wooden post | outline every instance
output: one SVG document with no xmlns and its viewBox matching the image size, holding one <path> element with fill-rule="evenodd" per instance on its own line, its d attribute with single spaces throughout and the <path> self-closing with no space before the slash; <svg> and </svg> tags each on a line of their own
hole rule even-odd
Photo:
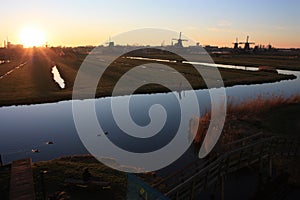
<svg viewBox="0 0 300 200">
<path fill-rule="evenodd" d="M 258 183 L 258 190 L 259 192 L 262 190 L 263 182 L 262 178 L 263 180 L 262 175 L 262 174 L 263 173 L 259 172 L 259 175 L 258 180 L 259 178 Z"/>
<path fill-rule="evenodd" d="M 225 198 L 225 182 L 224 175 L 221 175 L 221 200 L 224 200 Z"/>
<path fill-rule="evenodd" d="M 43 197 L 43 200 L 46 200 L 47 199 L 46 194 L 45 185 L 44 178 L 44 174 L 46 174 L 42 171 L 40 171 L 41 185 L 41 189 Z"/>
<path fill-rule="evenodd" d="M 259 159 L 259 173 L 261 173 L 262 175 L 263 171 L 263 156 L 264 144 L 260 147 L 261 149 L 260 148 Z"/>
<path fill-rule="evenodd" d="M 272 177 L 272 157 L 270 157 L 269 160 L 269 176 Z"/>
<path fill-rule="evenodd" d="M 194 179 L 192 183 L 191 194 L 191 198 L 190 199 L 192 200 L 194 198 L 195 192 L 195 188 L 194 190 L 195 186 L 195 181 Z"/>
</svg>

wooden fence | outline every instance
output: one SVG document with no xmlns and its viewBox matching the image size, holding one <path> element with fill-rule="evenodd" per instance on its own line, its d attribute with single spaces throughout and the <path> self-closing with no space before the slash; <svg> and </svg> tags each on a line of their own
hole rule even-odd
<svg viewBox="0 0 300 200">
<path fill-rule="evenodd" d="M 260 171 L 267 167 L 270 177 L 272 174 L 272 159 L 276 156 L 300 156 L 300 143 L 298 139 L 282 137 L 274 137 L 266 136 L 260 133 L 244 139 L 236 141 L 225 146 L 227 151 L 213 160 L 207 160 L 201 164 L 198 162 L 192 164 L 178 171 L 165 179 L 158 182 L 152 185 L 162 191 L 168 197 L 171 199 L 195 199 L 199 193 L 209 187 L 221 185 L 222 200 L 224 197 L 224 177 L 228 174 L 236 171 L 242 168 L 256 164 L 258 164 Z"/>
</svg>

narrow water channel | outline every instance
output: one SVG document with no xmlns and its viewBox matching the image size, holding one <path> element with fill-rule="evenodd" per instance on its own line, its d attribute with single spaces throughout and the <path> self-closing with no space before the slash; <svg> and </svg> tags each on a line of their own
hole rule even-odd
<svg viewBox="0 0 300 200">
<path fill-rule="evenodd" d="M 52 66 L 52 70 L 51 73 L 52 71 L 54 81 L 58 84 L 61 89 L 64 89 L 65 88 L 65 84 L 64 80 L 61 76 L 57 67 L 58 66 L 54 66 L 53 68 Z"/>
</svg>

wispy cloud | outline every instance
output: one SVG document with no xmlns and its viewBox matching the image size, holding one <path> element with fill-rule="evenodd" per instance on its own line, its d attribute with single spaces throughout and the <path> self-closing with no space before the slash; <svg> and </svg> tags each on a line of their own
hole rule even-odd
<svg viewBox="0 0 300 200">
<path fill-rule="evenodd" d="M 195 26 L 188 26 L 186 27 L 185 28 L 185 29 L 190 30 L 199 30 L 199 28 Z"/>
<path fill-rule="evenodd" d="M 285 26 L 281 26 L 280 25 L 272 27 L 277 30 L 286 30 L 286 27 Z"/>
<path fill-rule="evenodd" d="M 223 20 L 219 20 L 214 26 L 207 27 L 207 30 L 211 32 L 221 32 L 225 33 L 223 32 L 232 33 L 233 31 L 232 26 L 232 22 L 228 20 L 222 19 Z"/>
<path fill-rule="evenodd" d="M 229 28 L 225 28 L 213 27 L 208 27 L 207 30 L 213 32 L 225 32 L 230 33 L 234 32 L 233 29 Z"/>
<path fill-rule="evenodd" d="M 228 20 L 223 20 L 225 19 L 221 20 L 220 20 L 217 25 L 217 26 L 222 27 L 230 27 L 232 24 L 232 22 Z"/>
</svg>

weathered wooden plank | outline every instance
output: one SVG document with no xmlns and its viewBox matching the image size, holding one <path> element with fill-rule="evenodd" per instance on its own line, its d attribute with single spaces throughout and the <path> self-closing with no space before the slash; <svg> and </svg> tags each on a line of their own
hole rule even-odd
<svg viewBox="0 0 300 200">
<path fill-rule="evenodd" d="M 12 162 L 11 170 L 10 191 L 10 200 L 34 200 L 35 198 L 32 169 L 32 163 L 31 158 L 26 158 L 28 159 L 17 160 Z"/>
</svg>

